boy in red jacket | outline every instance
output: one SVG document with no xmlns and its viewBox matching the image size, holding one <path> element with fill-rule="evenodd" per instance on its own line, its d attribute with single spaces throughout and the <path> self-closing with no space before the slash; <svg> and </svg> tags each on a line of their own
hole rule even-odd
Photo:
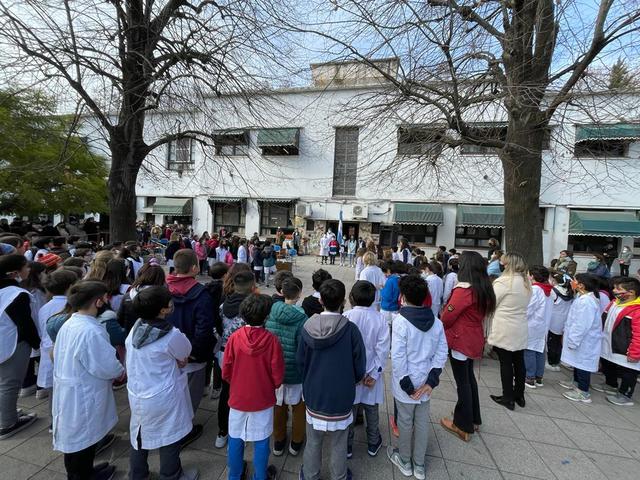
<svg viewBox="0 0 640 480">
<path fill-rule="evenodd" d="M 266 295 L 253 294 L 247 297 L 240 305 L 240 315 L 245 321 L 247 325 L 239 329 L 231 335 L 226 346 L 222 371 L 222 378 L 230 384 L 229 415 L 228 467 L 230 480 L 238 480 L 243 477 L 246 466 L 243 460 L 245 442 L 249 441 L 254 442 L 254 480 L 263 480 L 275 478 L 277 469 L 272 465 L 268 466 L 270 450 L 270 439 L 273 429 L 273 408 L 276 403 L 275 391 L 282 383 L 284 376 L 284 359 L 282 349 L 277 337 L 265 329 L 264 325 L 272 307 L 272 299 Z"/>
</svg>

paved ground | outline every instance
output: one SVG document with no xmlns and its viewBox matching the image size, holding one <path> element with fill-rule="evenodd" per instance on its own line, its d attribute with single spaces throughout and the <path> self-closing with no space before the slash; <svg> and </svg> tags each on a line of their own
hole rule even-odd
<svg viewBox="0 0 640 480">
<path fill-rule="evenodd" d="M 442 429 L 439 419 L 452 411 L 457 397 L 449 370 L 445 368 L 440 386 L 435 389 L 431 404 L 431 426 L 427 460 L 427 479 L 515 480 L 528 478 L 551 479 L 593 479 L 638 480 L 640 471 L 640 403 L 633 407 L 614 407 L 607 403 L 602 394 L 594 392 L 592 405 L 575 404 L 563 398 L 556 382 L 569 376 L 567 371 L 547 374 L 544 388 L 527 392 L 527 408 L 510 412 L 489 400 L 489 393 L 501 393 L 497 362 L 485 358 L 476 373 L 479 381 L 483 420 L 481 431 L 467 445 Z M 20 401 L 20 407 L 37 411 L 41 418 L 28 430 L 0 443 L 0 479 L 65 479 L 62 456 L 51 449 L 51 438 L 47 431 L 47 402 L 31 397 Z M 182 453 L 183 465 L 198 465 L 202 479 L 225 479 L 226 453 L 213 447 L 217 431 L 216 402 L 205 398 L 197 414 L 196 421 L 205 424 L 205 434 Z M 356 479 L 378 480 L 404 478 L 391 466 L 382 449 L 377 458 L 367 457 L 363 427 L 358 427 L 353 459 L 349 463 Z M 119 468 L 118 478 L 126 478 L 128 451 L 128 410 L 125 389 L 116 393 L 121 419 L 115 430 L 120 439 L 97 460 L 114 462 Z M 289 480 L 297 478 L 302 458 L 287 456 L 271 459 L 280 471 L 279 478 Z M 318 267 L 312 257 L 299 259 L 295 272 L 304 282 L 306 291 L 310 291 L 310 274 Z M 387 403 L 381 407 L 381 429 L 385 447 L 390 441 L 388 414 L 392 408 L 391 395 L 387 390 Z M 334 266 L 328 268 L 334 276 L 348 283 L 348 289 L 353 281 L 353 270 Z M 157 469 L 157 455 L 151 455 L 151 469 Z M 330 478 L 325 467 L 324 478 Z M 246 457 L 250 462 L 251 457 L 248 449 Z"/>
</svg>

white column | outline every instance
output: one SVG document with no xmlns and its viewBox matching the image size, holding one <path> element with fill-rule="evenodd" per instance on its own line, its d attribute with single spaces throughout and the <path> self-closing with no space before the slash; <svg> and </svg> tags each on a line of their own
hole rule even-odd
<svg viewBox="0 0 640 480">
<path fill-rule="evenodd" d="M 154 217 L 154 223 L 161 226 L 165 223 L 164 220 L 164 215 L 160 214 L 155 214 Z"/>
<path fill-rule="evenodd" d="M 551 259 L 558 258 L 559 252 L 567 248 L 568 242 L 568 234 L 570 218 L 570 209 L 563 206 L 556 206 L 555 209 L 549 209 L 547 216 L 552 226 L 549 235 L 549 246 L 544 258 L 545 264 L 549 264 Z"/>
<path fill-rule="evenodd" d="M 455 244 L 456 219 L 457 213 L 457 206 L 454 204 L 442 204 L 443 214 L 443 224 L 437 227 L 436 244 L 437 246 L 442 245 L 446 246 L 447 249 L 454 248 Z"/>
<path fill-rule="evenodd" d="M 197 196 L 193 200 L 192 226 L 195 234 L 200 235 L 205 231 L 210 231 L 212 226 L 212 215 L 207 196 Z"/>
<path fill-rule="evenodd" d="M 247 199 L 245 203 L 245 236 L 250 239 L 254 232 L 258 232 L 260 236 L 260 213 L 258 201 L 254 199 Z"/>
<path fill-rule="evenodd" d="M 136 219 L 139 221 L 143 221 L 145 218 L 145 214 L 140 211 L 145 208 L 146 204 L 146 197 L 142 196 L 137 196 L 136 199 Z"/>
</svg>

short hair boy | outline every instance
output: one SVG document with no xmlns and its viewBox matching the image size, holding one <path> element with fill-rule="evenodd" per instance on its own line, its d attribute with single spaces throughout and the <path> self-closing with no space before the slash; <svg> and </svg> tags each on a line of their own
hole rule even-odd
<svg viewBox="0 0 640 480">
<path fill-rule="evenodd" d="M 198 475 L 197 469 L 183 471 L 179 456 L 181 440 L 192 431 L 193 410 L 186 377 L 181 372 L 181 368 L 187 365 L 192 346 L 186 336 L 165 319 L 172 312 L 172 296 L 165 286 L 151 286 L 140 290 L 133 300 L 133 308 L 139 317 L 125 341 L 128 381 L 128 396 L 131 407 L 130 432 L 130 473 L 132 478 L 149 478 L 148 450 L 159 449 L 161 478 L 174 478 L 195 479 Z M 158 405 L 171 405 L 171 413 L 158 409 Z M 149 392 L 153 392 L 153 397 L 149 398 Z M 155 368 L 149 369 L 151 363 Z"/>
<path fill-rule="evenodd" d="M 323 281 L 319 288 L 320 299 L 324 307 L 323 313 L 313 315 L 303 326 L 301 338 L 297 352 L 297 362 L 302 373 L 303 393 L 306 405 L 307 438 L 300 478 L 318 479 L 322 463 L 322 442 L 325 435 L 330 436 L 331 459 L 331 478 L 346 478 L 348 474 L 346 445 L 348 436 L 348 428 L 353 420 L 352 410 L 355 398 L 355 386 L 364 378 L 366 371 L 366 353 L 362 337 L 357 327 L 340 313 L 345 301 L 345 287 L 343 283 L 334 279 Z"/>
<path fill-rule="evenodd" d="M 353 286 L 349 298 L 353 309 L 344 313 L 344 316 L 357 326 L 362 336 L 366 352 L 366 373 L 363 382 L 357 385 L 353 411 L 354 416 L 360 406 L 363 409 L 366 421 L 366 427 L 368 450 L 370 456 L 376 456 L 382 445 L 382 439 L 379 428 L 379 406 L 384 400 L 384 390 L 383 373 L 389 353 L 389 328 L 383 314 L 371 307 L 375 303 L 376 289 L 374 285 L 367 281 L 357 281 Z M 348 458 L 352 457 L 352 450 L 354 435 L 353 423 L 349 428 L 348 445 Z"/>
<path fill-rule="evenodd" d="M 304 299 L 301 305 L 306 314 L 309 318 L 315 314 L 320 314 L 323 310 L 323 305 L 319 302 L 320 297 L 319 288 L 327 280 L 332 279 L 331 273 L 323 269 L 317 269 L 312 275 L 312 286 L 314 290 L 314 293 Z"/>
<path fill-rule="evenodd" d="M 429 292 L 425 282 L 420 275 L 411 274 L 401 278 L 399 283 L 402 305 L 399 314 L 394 320 L 391 354 L 392 362 L 392 390 L 398 411 L 396 420 L 399 431 L 398 448 L 388 446 L 387 453 L 390 461 L 398 467 L 403 475 L 408 476 L 412 474 L 419 479 L 425 479 L 425 467 L 424 462 L 428 441 L 428 433 L 430 398 L 432 390 L 439 384 L 439 377 L 447 359 L 447 344 L 442 323 L 433 313 L 430 308 L 422 306 Z"/>
<path fill-rule="evenodd" d="M 274 303 L 278 302 L 282 302 L 286 299 L 282 293 L 282 285 L 284 281 L 288 278 L 292 278 L 294 276 L 290 271 L 282 270 L 277 272 L 274 278 L 274 285 L 276 293 L 272 295 L 272 299 Z"/>
<path fill-rule="evenodd" d="M 276 401 L 275 391 L 282 383 L 284 375 L 284 362 L 282 349 L 276 336 L 265 329 L 264 325 L 272 305 L 271 299 L 265 295 L 251 294 L 243 300 L 240 306 L 240 314 L 247 324 L 233 333 L 226 346 L 222 370 L 222 378 L 231 386 L 229 400 L 229 437 L 228 460 L 229 478 L 240 478 L 245 468 L 243 459 L 245 442 L 254 442 L 254 460 L 255 478 L 274 478 L 276 473 L 274 465 L 268 466 L 270 436 L 273 430 L 273 418 Z"/>
</svg>

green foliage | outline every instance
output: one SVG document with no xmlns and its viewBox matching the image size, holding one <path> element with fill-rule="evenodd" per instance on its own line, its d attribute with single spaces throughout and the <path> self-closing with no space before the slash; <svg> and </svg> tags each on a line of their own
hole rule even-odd
<svg viewBox="0 0 640 480">
<path fill-rule="evenodd" d="M 87 145 L 77 134 L 72 117 L 55 115 L 55 102 L 37 92 L 16 92 L 0 89 L 0 213 L 26 215 L 80 212 L 101 212 L 107 209 L 107 187 L 106 182 L 107 170 L 104 159 L 91 153 Z"/>
<path fill-rule="evenodd" d="M 625 63 L 622 59 L 618 59 L 612 67 L 610 71 L 609 80 L 609 88 L 610 90 L 627 88 L 633 85 L 634 83 L 633 77 Z"/>
</svg>

